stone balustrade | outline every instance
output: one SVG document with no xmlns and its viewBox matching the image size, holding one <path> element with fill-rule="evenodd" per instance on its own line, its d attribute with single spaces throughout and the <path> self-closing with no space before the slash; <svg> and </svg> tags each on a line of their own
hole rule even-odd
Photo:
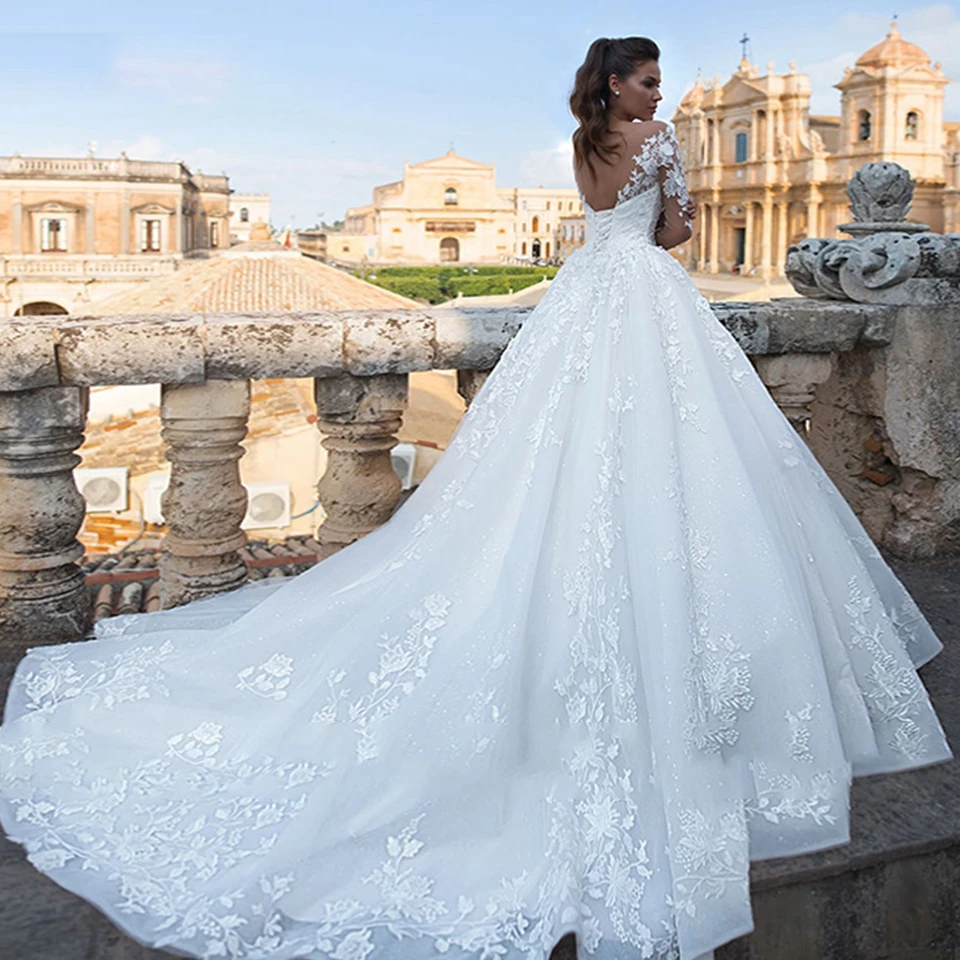
<svg viewBox="0 0 960 960">
<path fill-rule="evenodd" d="M 314 377 L 318 428 L 329 457 L 317 490 L 327 515 L 316 536 L 328 556 L 386 521 L 400 498 L 400 483 L 389 461 L 407 402 L 408 374 L 429 369 L 457 370 L 458 390 L 468 405 L 533 307 L 464 309 L 344 311 L 309 314 L 18 318 L 0 323 L 0 633 L 18 643 L 61 642 L 85 633 L 89 596 L 76 562 L 81 552 L 76 536 L 83 519 L 83 504 L 71 477 L 83 435 L 89 386 L 162 383 L 161 420 L 173 472 L 162 506 L 168 525 L 160 563 L 162 604 L 167 607 L 239 586 L 247 574 L 237 552 L 246 539 L 240 527 L 247 500 L 238 473 L 253 378 Z M 956 394 L 956 377 L 934 358 L 951 352 L 917 331 L 929 318 L 909 307 L 802 299 L 716 304 L 713 309 L 748 354 L 786 416 L 813 447 L 877 539 L 914 557 L 958 548 L 960 470 L 931 454 L 931 437 L 942 445 L 951 441 L 949 418 L 932 399 Z M 884 486 L 865 478 L 880 443 L 906 480 Z"/>
</svg>

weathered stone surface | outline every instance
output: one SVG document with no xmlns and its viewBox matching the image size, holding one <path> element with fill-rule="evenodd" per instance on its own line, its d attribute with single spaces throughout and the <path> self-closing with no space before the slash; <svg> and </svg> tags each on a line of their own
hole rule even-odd
<svg viewBox="0 0 960 960">
<path fill-rule="evenodd" d="M 16 391 L 60 384 L 56 355 L 55 325 L 47 323 L 36 324 L 31 316 L 30 322 L 19 322 L 15 320 L 5 320 L 0 325 L 0 391 Z"/>
<path fill-rule="evenodd" d="M 396 311 L 371 311 L 365 314 L 353 314 L 345 325 L 343 371 L 358 377 L 430 369 L 434 368 L 434 320 L 421 312 L 400 309 Z"/>
<path fill-rule="evenodd" d="M 168 608 L 235 588 L 247 581 L 247 568 L 238 552 L 247 540 L 240 526 L 247 508 L 247 492 L 240 482 L 238 462 L 244 451 L 240 444 L 245 436 L 250 406 L 249 380 L 225 381 L 210 380 L 200 385 L 164 385 L 162 393 L 161 411 L 163 436 L 170 446 L 167 455 L 172 465 L 169 485 L 160 500 L 167 528 L 159 562 L 161 607 Z"/>
<path fill-rule="evenodd" d="M 435 366 L 441 369 L 474 370 L 488 370 L 493 368 L 506 345 L 519 330 L 524 320 L 535 308 L 527 307 L 509 309 L 468 307 L 464 308 L 438 310 L 433 313 L 436 329 L 436 343 Z"/>
<path fill-rule="evenodd" d="M 318 497 L 327 515 L 317 533 L 323 556 L 327 556 L 365 535 L 388 520 L 399 502 L 402 484 L 391 463 L 390 452 L 398 441 L 397 436 L 408 401 L 408 379 L 406 373 L 360 377 L 344 374 L 339 377 L 315 380 L 315 391 L 318 415 L 317 428 L 324 437 L 322 444 L 328 452 L 326 469 L 317 486 Z"/>
<path fill-rule="evenodd" d="M 321 377 L 338 375 L 343 369 L 344 318 L 336 312 L 310 314 L 260 315 L 212 315 L 205 318 L 206 370 L 209 379 L 258 379 L 288 377 Z"/>
<path fill-rule="evenodd" d="M 762 303 L 728 301 L 711 304 L 711 308 L 746 353 L 751 355 L 844 352 L 861 343 L 876 345 L 889 342 L 897 314 L 894 307 L 845 303 L 829 303 L 807 298 L 776 298 Z"/>
<path fill-rule="evenodd" d="M 83 634 L 89 615 L 89 601 L 82 573 L 74 562 L 84 552 L 76 537 L 85 515 L 85 505 L 71 473 L 81 460 L 74 452 L 82 443 L 87 407 L 87 391 L 73 387 L 48 387 L 16 393 L 0 393 L 0 643 L 47 643 L 75 639 Z"/>
<path fill-rule="evenodd" d="M 168 383 L 201 383 L 205 376 L 204 324 L 197 316 L 173 317 L 161 316 L 99 319 L 71 319 L 57 328 L 57 355 L 62 383 L 72 385 Z"/>
</svg>

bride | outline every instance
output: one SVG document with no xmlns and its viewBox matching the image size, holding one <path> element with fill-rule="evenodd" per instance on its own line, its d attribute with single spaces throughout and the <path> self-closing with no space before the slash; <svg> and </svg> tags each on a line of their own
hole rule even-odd
<svg viewBox="0 0 960 960">
<path fill-rule="evenodd" d="M 37 868 L 95 905 L 136 940 L 188 958 L 483 958 L 543 960 L 563 935 L 574 931 L 581 958 L 694 958 L 752 929 L 749 862 L 847 843 L 850 777 L 944 762 L 951 752 L 916 670 L 942 648 L 933 630 L 668 248 L 690 237 L 692 211 L 674 134 L 653 115 L 660 97 L 659 49 L 636 37 L 593 42 L 573 87 L 575 169 L 588 225 L 587 243 L 571 255 L 488 377 L 439 463 L 389 522 L 292 581 L 269 581 L 165 611 L 103 620 L 90 641 L 32 649 L 17 668 L 0 734 L 0 818 Z"/>
</svg>

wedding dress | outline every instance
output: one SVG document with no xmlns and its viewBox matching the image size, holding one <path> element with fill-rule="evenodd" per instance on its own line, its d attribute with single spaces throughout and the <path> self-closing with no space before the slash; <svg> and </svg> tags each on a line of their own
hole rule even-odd
<svg viewBox="0 0 960 960">
<path fill-rule="evenodd" d="M 687 198 L 674 134 L 664 126 L 647 138 L 613 208 L 586 211 L 588 234 L 506 348 L 463 418 L 447 451 L 405 504 L 380 528 L 291 581 L 268 581 L 162 612 L 114 617 L 96 625 L 96 639 L 30 650 L 17 669 L 0 734 L 2 824 L 38 869 L 93 903 L 139 942 L 191 957 L 411 960 L 440 957 L 545 960 L 561 936 L 574 930 L 581 959 L 692 958 L 752 929 L 748 862 L 847 843 L 850 777 L 946 761 L 952 755 L 916 669 L 942 649 L 931 627 L 680 264 L 654 242 L 659 217 L 676 224 Z"/>
</svg>

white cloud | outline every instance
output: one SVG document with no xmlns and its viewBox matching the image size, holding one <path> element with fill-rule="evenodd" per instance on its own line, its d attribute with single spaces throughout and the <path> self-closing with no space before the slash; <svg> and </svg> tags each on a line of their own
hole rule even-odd
<svg viewBox="0 0 960 960">
<path fill-rule="evenodd" d="M 520 161 L 520 169 L 523 184 L 549 187 L 566 186 L 574 186 L 572 167 L 572 141 L 568 138 L 551 147 L 529 151 Z"/>
</svg>

